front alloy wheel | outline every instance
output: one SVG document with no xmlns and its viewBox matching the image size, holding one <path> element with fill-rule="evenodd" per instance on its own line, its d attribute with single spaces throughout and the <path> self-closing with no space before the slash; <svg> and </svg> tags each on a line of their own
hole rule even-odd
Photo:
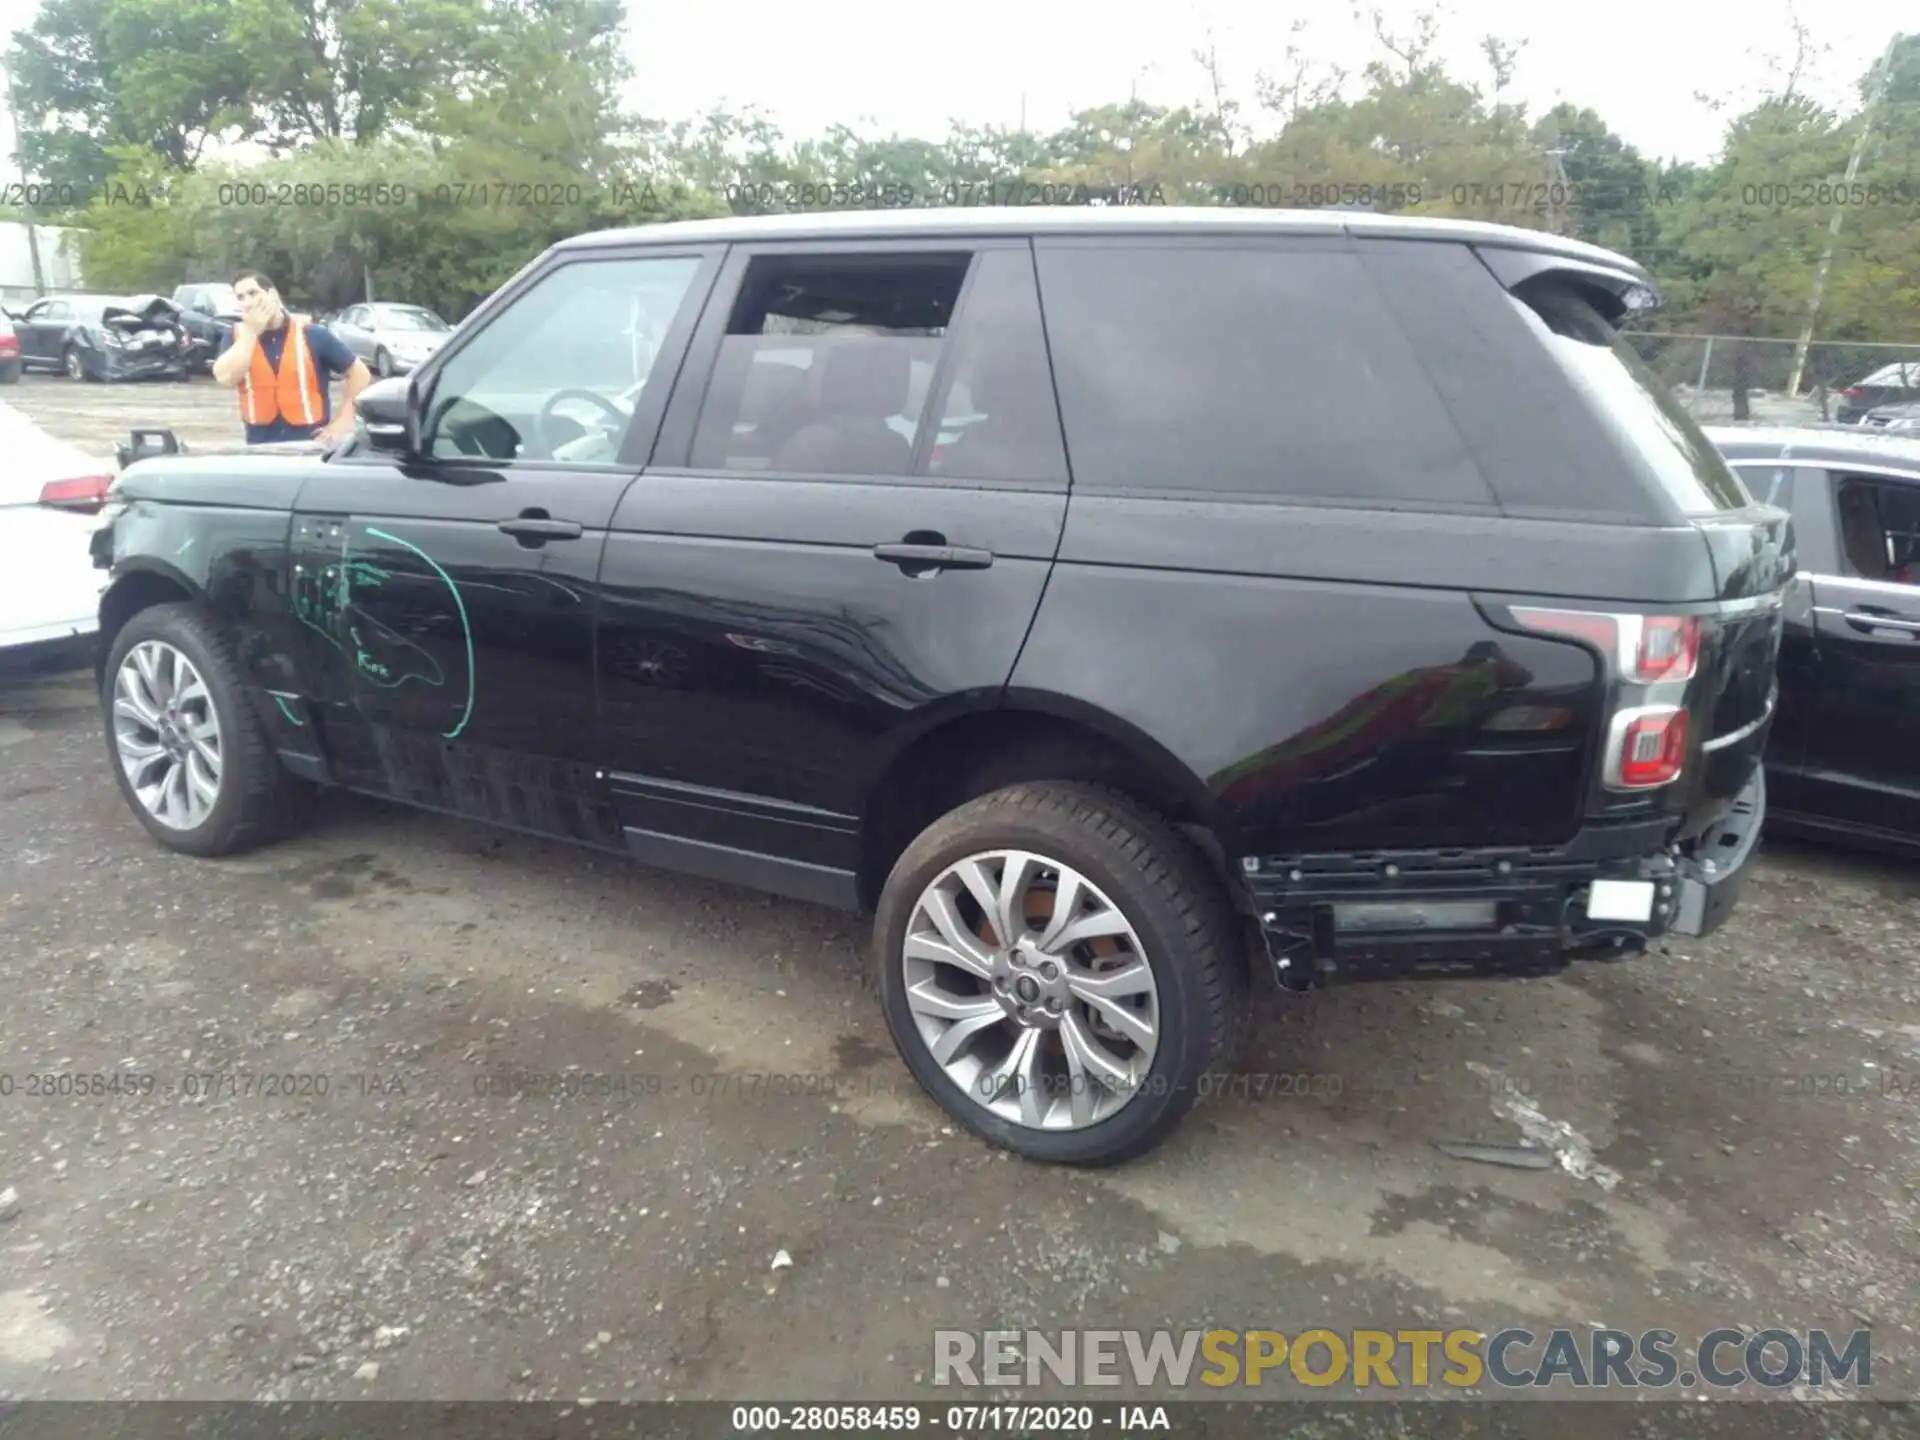
<svg viewBox="0 0 1920 1440">
<path fill-rule="evenodd" d="M 140 609 L 108 640 L 100 694 L 104 741 L 117 784 L 137 818 L 153 837 L 174 851 L 203 856 L 235 854 L 290 831 L 308 818 L 316 789 L 283 766 L 236 654 L 235 641 L 209 607 L 179 601 Z"/>
<path fill-rule="evenodd" d="M 190 659 L 175 647 L 161 640 L 145 640 L 132 647 L 116 672 L 112 712 L 115 748 L 127 783 L 144 809 L 167 829 L 190 832 L 204 823 L 219 799 L 223 764 L 221 728 L 210 691 Z"/>
<path fill-rule="evenodd" d="M 960 1089 L 991 1113 L 1011 1123 L 1039 1130 L 1081 1129 L 1111 1117 L 1136 1097 L 1151 1068 L 1158 1042 L 1159 992 L 1144 944 L 1121 911 L 1091 880 L 1063 861 L 1026 851 L 1004 850 L 974 854 L 949 867 L 923 891 L 909 922 L 902 952 L 907 1004 L 931 1056 Z"/>
</svg>

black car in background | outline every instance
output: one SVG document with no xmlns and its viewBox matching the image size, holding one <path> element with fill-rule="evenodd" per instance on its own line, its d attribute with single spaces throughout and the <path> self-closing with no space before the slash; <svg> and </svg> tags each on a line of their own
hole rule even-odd
<svg viewBox="0 0 1920 1440">
<path fill-rule="evenodd" d="M 75 380 L 112 381 L 150 379 L 181 380 L 187 378 L 190 341 L 176 306 L 156 294 L 126 297 L 79 294 L 51 297 L 30 304 L 15 323 L 24 368 L 56 370 Z"/>
<path fill-rule="evenodd" d="M 1778 707 L 1767 751 L 1768 826 L 1920 853 L 1920 440 L 1847 426 L 1782 428 L 1715 427 L 1708 433 L 1755 500 L 1784 508 L 1792 514 L 1801 571 L 1789 593 L 1778 675 Z"/>
<path fill-rule="evenodd" d="M 176 287 L 171 297 L 172 303 L 180 308 L 180 321 L 190 340 L 187 356 L 189 366 L 198 374 L 208 371 L 240 317 L 240 307 L 233 285 L 223 282 L 193 282 Z"/>
<path fill-rule="evenodd" d="M 1920 358 L 1886 365 L 1839 391 L 1835 413 L 1835 420 L 1847 424 L 1860 423 L 1868 412 L 1882 406 L 1920 401 Z"/>
<path fill-rule="evenodd" d="M 1858 423 L 1864 428 L 1911 436 L 1920 435 L 1920 402 L 1881 405 L 1867 412 Z"/>
<path fill-rule="evenodd" d="M 138 824 L 181 853 L 230 854 L 289 832 L 318 786 L 338 785 L 869 915 L 880 1004 L 906 1067 L 962 1125 L 1041 1160 L 1112 1164 L 1163 1139 L 1234 1048 L 1252 985 L 1540 974 L 1718 928 L 1733 907 L 1765 806 L 1761 769 L 1791 547 L 1787 514 L 1755 502 L 1617 329 L 1653 297 L 1645 271 L 1617 254 L 1531 229 L 1354 214 L 1120 207 L 788 214 L 601 231 L 555 245 L 491 298 L 413 373 L 362 391 L 357 439 L 335 450 L 146 458 L 121 471 L 93 556 L 112 575 L 101 606 L 104 755 Z"/>
</svg>

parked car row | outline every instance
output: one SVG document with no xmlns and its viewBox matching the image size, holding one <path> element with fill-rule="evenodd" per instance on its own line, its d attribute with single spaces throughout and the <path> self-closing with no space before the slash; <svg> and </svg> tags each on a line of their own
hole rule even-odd
<svg viewBox="0 0 1920 1440">
<path fill-rule="evenodd" d="M 154 295 L 66 294 L 36 301 L 17 313 L 0 311 L 0 384 L 14 383 L 25 369 L 51 370 L 78 380 L 180 379 L 208 372 L 240 318 L 240 306 L 231 283 L 197 282 L 178 286 L 167 299 Z M 357 305 L 314 317 L 333 331 L 379 376 L 406 374 L 433 355 L 455 328 L 426 307 L 383 302 Z"/>
</svg>

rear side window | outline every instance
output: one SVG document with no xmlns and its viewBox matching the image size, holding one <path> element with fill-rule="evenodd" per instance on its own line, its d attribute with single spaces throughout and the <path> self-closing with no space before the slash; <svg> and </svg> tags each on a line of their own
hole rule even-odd
<svg viewBox="0 0 1920 1440">
<path fill-rule="evenodd" d="M 1076 491 L 1147 494 L 1211 493 L 1234 497 L 1492 509 L 1493 497 L 1413 351 L 1354 253 L 1294 245 L 1078 244 L 1057 241 L 1038 248 L 1041 293 Z"/>
<path fill-rule="evenodd" d="M 751 260 L 730 318 L 696 430 L 691 463 L 698 470 L 904 477 L 911 472 L 924 411 L 971 258 L 970 253 L 763 256 Z"/>
<path fill-rule="evenodd" d="M 1611 431 L 1616 441 L 1642 458 L 1645 471 L 1686 515 L 1697 515 L 1744 507 L 1748 501 L 1744 490 L 1704 432 L 1631 346 L 1575 287 L 1551 274 L 1517 285 L 1510 300 L 1530 318 L 1553 362 L 1589 403 L 1588 408 Z"/>
</svg>

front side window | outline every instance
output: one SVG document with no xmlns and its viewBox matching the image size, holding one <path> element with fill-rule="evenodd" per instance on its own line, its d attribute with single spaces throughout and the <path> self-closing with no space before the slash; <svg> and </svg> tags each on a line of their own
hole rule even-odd
<svg viewBox="0 0 1920 1440">
<path fill-rule="evenodd" d="M 434 382 L 423 439 L 429 454 L 445 459 L 528 460 L 561 465 L 610 465 L 617 461 L 625 433 L 670 327 L 688 300 L 702 261 L 690 255 L 573 262 L 550 272 L 488 321 L 450 360 Z"/>
<path fill-rule="evenodd" d="M 1746 494 L 1708 437 L 1627 340 L 1610 325 L 1578 289 L 1550 275 L 1517 286 L 1511 300 L 1526 317 L 1563 374 L 1585 395 L 1594 414 L 1611 430 L 1621 447 L 1641 459 L 1647 472 L 1685 515 L 1701 515 L 1745 506 Z"/>
<path fill-rule="evenodd" d="M 696 429 L 690 463 L 697 470 L 903 477 L 911 473 L 924 412 L 970 259 L 968 254 L 761 255 L 749 263 L 727 325 Z"/>
</svg>

